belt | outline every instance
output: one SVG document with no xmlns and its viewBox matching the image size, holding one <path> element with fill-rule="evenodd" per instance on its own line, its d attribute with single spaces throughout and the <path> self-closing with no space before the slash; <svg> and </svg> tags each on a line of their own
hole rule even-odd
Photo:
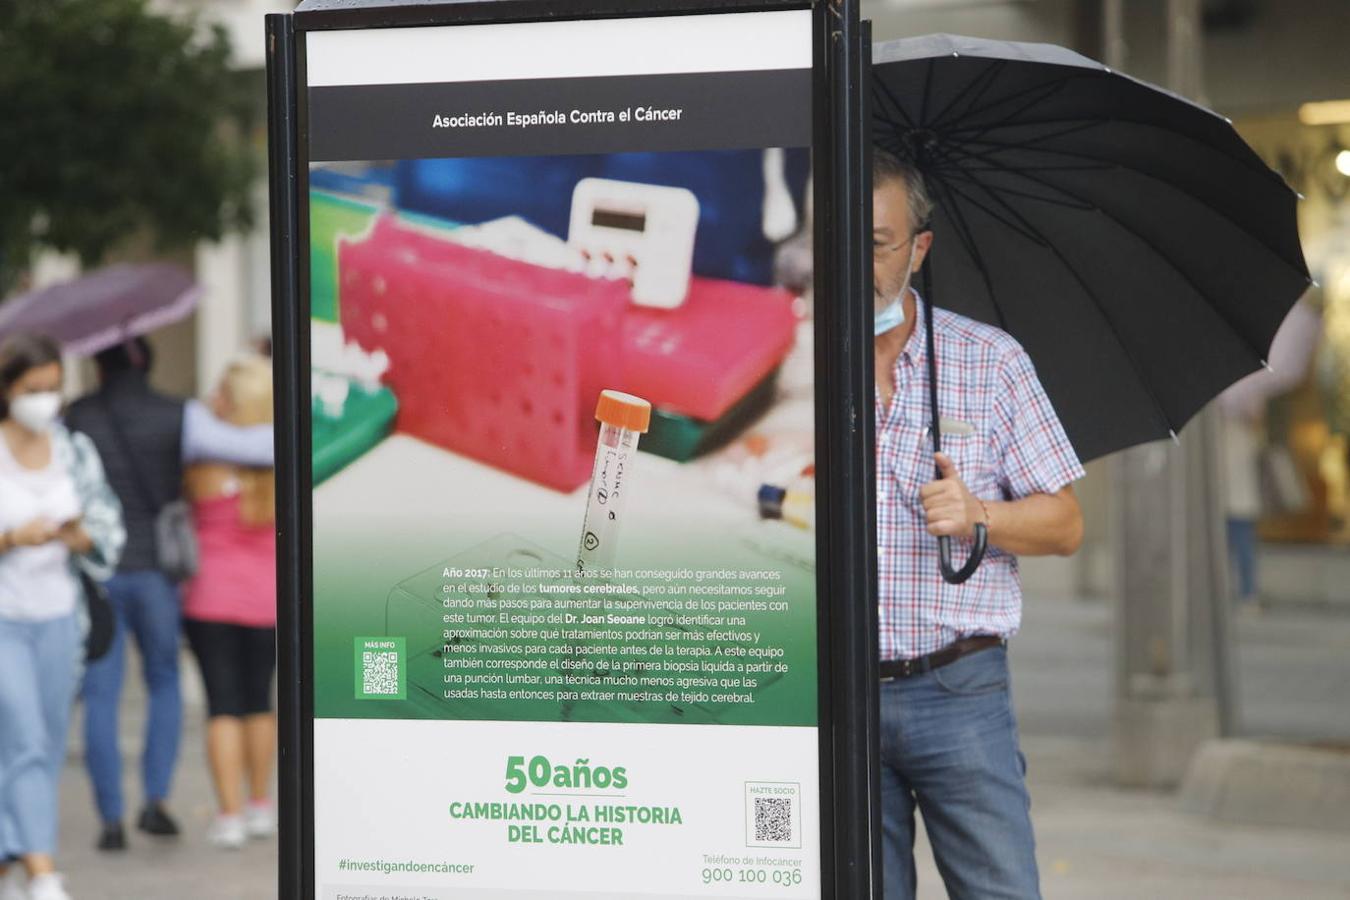
<svg viewBox="0 0 1350 900">
<path fill-rule="evenodd" d="M 943 667 L 969 654 L 998 646 L 1006 646 L 1006 639 L 990 635 L 978 635 L 958 640 L 926 655 L 910 659 L 882 661 L 879 666 L 879 674 L 882 682 L 919 675 Z"/>
</svg>

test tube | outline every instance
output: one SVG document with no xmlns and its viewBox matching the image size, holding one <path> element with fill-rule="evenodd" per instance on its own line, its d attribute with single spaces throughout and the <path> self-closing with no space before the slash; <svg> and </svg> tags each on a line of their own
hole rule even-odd
<svg viewBox="0 0 1350 900">
<path fill-rule="evenodd" d="M 631 489 L 632 466 L 640 434 L 647 432 L 650 423 L 651 407 L 649 402 L 633 395 L 612 390 L 602 390 L 597 404 L 596 417 L 601 426 L 577 558 L 577 573 L 587 573 L 612 566 L 616 558 L 617 542 L 622 522 L 624 504 Z"/>
</svg>

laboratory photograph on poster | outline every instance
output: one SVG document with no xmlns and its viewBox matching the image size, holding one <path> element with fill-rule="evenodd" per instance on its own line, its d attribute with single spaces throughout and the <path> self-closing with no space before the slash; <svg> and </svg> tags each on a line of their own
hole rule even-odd
<svg viewBox="0 0 1350 900">
<path fill-rule="evenodd" d="M 314 168 L 310 196 L 314 283 L 311 339 L 317 655 L 319 716 L 556 721 L 813 724 L 815 720 L 814 401 L 810 307 L 774 270 L 788 265 L 806 178 L 805 152 L 770 149 L 679 153 L 429 160 Z M 406 685 L 391 698 L 374 685 L 352 691 L 352 640 L 369 635 L 400 639 Z M 381 194 L 399 196 L 399 206 L 370 200 Z"/>
<path fill-rule="evenodd" d="M 393 889 L 431 898 L 819 896 L 822 877 L 816 496 L 817 382 L 810 258 L 811 16 L 807 10 L 665 19 L 659 31 L 639 19 L 309 35 L 308 152 L 303 216 L 308 245 L 314 863 L 318 896 L 380 896 Z M 563 62 L 535 60 L 570 39 L 613 54 L 579 53 Z M 705 60 L 667 46 L 684 31 L 689 45 L 712 40 Z M 768 26 L 783 36 L 759 57 L 745 49 Z"/>
</svg>

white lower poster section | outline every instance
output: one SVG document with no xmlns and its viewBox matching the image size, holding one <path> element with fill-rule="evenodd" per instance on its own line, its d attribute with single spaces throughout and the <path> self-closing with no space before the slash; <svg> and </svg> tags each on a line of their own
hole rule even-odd
<svg viewBox="0 0 1350 900">
<path fill-rule="evenodd" d="M 727 898 L 820 897 L 818 731 L 810 727 L 699 726 L 320 719 L 314 721 L 315 852 L 318 896 L 324 900 L 539 900 L 570 897 Z"/>
</svg>

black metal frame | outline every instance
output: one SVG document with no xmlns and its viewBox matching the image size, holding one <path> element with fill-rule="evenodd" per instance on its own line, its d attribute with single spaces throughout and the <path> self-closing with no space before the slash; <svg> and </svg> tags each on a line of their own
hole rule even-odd
<svg viewBox="0 0 1350 900">
<path fill-rule="evenodd" d="M 265 20 L 267 61 L 272 293 L 273 311 L 278 613 L 277 635 L 278 675 L 279 898 L 313 897 L 313 874 L 303 862 L 313 857 L 312 786 L 312 742 L 305 726 L 312 721 L 312 699 L 304 687 L 312 670 L 310 624 L 302 598 L 309 596 L 309 510 L 300 489 L 308 480 L 309 436 L 301 390 L 307 384 L 308 342 L 299 340 L 301 314 L 308 314 L 307 290 L 302 293 L 299 278 L 308 251 L 299 226 L 300 192 L 298 182 L 300 166 L 296 45 L 291 15 L 268 15 Z"/>
<path fill-rule="evenodd" d="M 821 55 L 827 62 L 816 71 L 817 109 L 825 104 L 830 114 L 816 116 L 815 157 L 815 280 L 817 323 L 818 488 L 823 494 L 818 520 L 825 523 L 819 549 L 821 570 L 821 669 L 831 675 L 822 686 L 822 710 L 828 710 L 833 746 L 828 761 L 822 753 L 822 783 L 833 786 L 835 898 L 880 898 L 881 894 L 877 588 L 875 496 L 875 382 L 872 319 L 872 208 L 869 99 L 870 23 L 859 21 L 856 3 L 836 2 L 829 5 Z"/>
<path fill-rule="evenodd" d="M 343 0 L 305 0 L 294 14 L 266 16 L 268 68 L 272 243 L 273 333 L 276 361 L 280 814 L 279 896 L 291 900 L 315 897 L 314 838 L 312 643 L 312 495 L 309 403 L 309 286 L 307 126 L 303 31 L 671 15 L 812 8 L 814 13 L 814 176 L 818 499 L 817 564 L 822 897 L 852 900 L 881 897 L 878 743 L 873 381 L 871 314 L 870 171 L 866 81 L 870 58 L 870 30 L 858 19 L 858 0 L 407 0 L 352 6 Z"/>
</svg>

